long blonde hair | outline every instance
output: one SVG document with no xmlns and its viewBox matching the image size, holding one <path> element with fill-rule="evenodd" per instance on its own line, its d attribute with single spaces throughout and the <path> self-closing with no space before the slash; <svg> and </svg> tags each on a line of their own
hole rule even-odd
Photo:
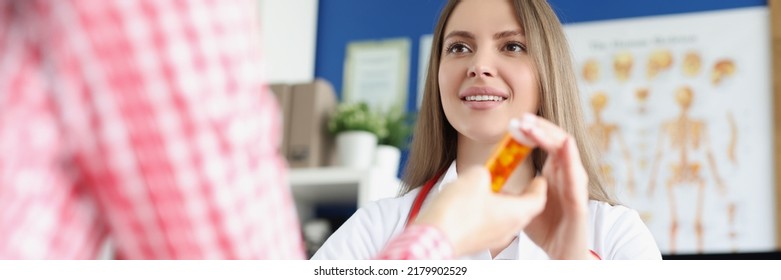
<svg viewBox="0 0 781 280">
<path fill-rule="evenodd" d="M 538 115 L 554 123 L 575 137 L 583 165 L 589 177 L 589 195 L 591 199 L 617 204 L 603 186 L 596 153 L 586 132 L 580 99 L 569 48 L 563 29 L 557 17 L 546 0 L 513 0 L 513 4 L 517 16 L 528 39 L 528 51 L 533 60 L 537 73 L 540 92 L 540 106 Z M 434 31 L 427 76 L 424 89 L 424 95 L 416 129 L 412 142 L 410 156 L 404 172 L 403 181 L 403 193 L 411 191 L 445 170 L 456 158 L 458 133 L 446 119 L 440 98 L 438 76 L 444 29 L 451 14 L 460 1 L 450 0 L 443 9 Z M 534 168 L 540 173 L 547 154 L 536 148 L 532 156 Z"/>
</svg>

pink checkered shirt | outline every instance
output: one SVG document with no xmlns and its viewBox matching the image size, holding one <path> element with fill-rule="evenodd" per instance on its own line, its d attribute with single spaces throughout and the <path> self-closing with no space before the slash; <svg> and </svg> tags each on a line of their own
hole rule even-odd
<svg viewBox="0 0 781 280">
<path fill-rule="evenodd" d="M 0 0 L 0 259 L 86 259 L 96 257 L 104 239 L 111 238 L 119 258 L 138 259 L 301 259 L 304 253 L 300 229 L 286 175 L 286 166 L 278 151 L 281 130 L 279 110 L 265 83 L 259 51 L 256 1 L 226 0 L 49 1 L 39 0 Z M 439 258 L 450 251 L 432 245 L 431 239 L 445 240 L 436 229 L 405 232 L 399 240 L 418 240 L 422 242 L 392 242 L 386 258 Z"/>
</svg>

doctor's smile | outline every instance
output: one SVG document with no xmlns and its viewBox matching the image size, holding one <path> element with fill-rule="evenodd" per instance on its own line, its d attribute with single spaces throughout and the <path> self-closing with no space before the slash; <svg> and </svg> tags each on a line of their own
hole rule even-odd
<svg viewBox="0 0 781 280">
<path fill-rule="evenodd" d="M 481 110 L 494 108 L 500 105 L 509 98 L 509 94 L 492 87 L 482 86 L 474 86 L 466 89 L 459 94 L 460 99 L 464 102 L 464 104 L 473 109 Z"/>
</svg>

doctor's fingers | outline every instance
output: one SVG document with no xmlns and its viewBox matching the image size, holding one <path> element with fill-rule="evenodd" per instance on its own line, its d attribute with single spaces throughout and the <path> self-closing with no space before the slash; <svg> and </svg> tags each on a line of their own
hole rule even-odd
<svg viewBox="0 0 781 280">
<path fill-rule="evenodd" d="M 567 138 L 573 138 L 566 131 L 549 121 L 536 115 L 528 113 L 524 115 L 519 123 L 519 128 L 523 136 L 527 138 L 537 146 L 549 154 L 554 155 L 558 154 L 560 149 L 563 147 Z"/>
<path fill-rule="evenodd" d="M 549 154 L 542 173 L 555 182 L 559 182 L 568 185 L 580 183 L 585 179 L 587 182 L 587 177 L 582 162 L 575 138 L 565 131 L 556 125 L 545 119 L 532 114 L 526 114 L 521 122 L 519 127 L 523 135 Z"/>
<path fill-rule="evenodd" d="M 567 186 L 585 188 L 588 183 L 588 175 L 583 166 L 574 138 L 567 138 L 559 154 L 557 155 L 562 166 L 562 179 Z"/>
<path fill-rule="evenodd" d="M 551 185 L 551 191 L 557 199 L 561 199 L 561 205 L 577 206 L 579 207 L 566 207 L 570 210 L 576 211 L 585 207 L 588 200 L 588 174 L 580 161 L 580 157 L 577 154 L 577 148 L 570 137 L 565 142 L 559 154 L 555 155 L 558 159 L 551 160 L 549 157 L 549 162 L 555 162 L 557 166 L 549 170 L 547 174 L 543 172 L 544 176 L 552 180 Z"/>
<path fill-rule="evenodd" d="M 495 211 L 496 215 L 503 216 L 518 224 L 515 225 L 519 230 L 526 226 L 532 219 L 542 212 L 547 201 L 547 190 L 548 186 L 547 181 L 544 177 L 538 176 L 533 179 L 528 187 L 519 195 L 495 194 L 493 199 L 488 207 L 492 207 Z"/>
</svg>

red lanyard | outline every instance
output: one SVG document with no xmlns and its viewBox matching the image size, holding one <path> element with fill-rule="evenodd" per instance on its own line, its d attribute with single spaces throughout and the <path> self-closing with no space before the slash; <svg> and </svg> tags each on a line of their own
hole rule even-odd
<svg viewBox="0 0 781 280">
<path fill-rule="evenodd" d="M 415 219 L 420 211 L 423 203 L 433 187 L 439 179 L 442 176 L 443 172 L 438 172 L 435 176 L 425 183 L 421 190 L 417 195 L 413 203 L 405 225 L 405 227 L 409 226 Z"/>
</svg>

